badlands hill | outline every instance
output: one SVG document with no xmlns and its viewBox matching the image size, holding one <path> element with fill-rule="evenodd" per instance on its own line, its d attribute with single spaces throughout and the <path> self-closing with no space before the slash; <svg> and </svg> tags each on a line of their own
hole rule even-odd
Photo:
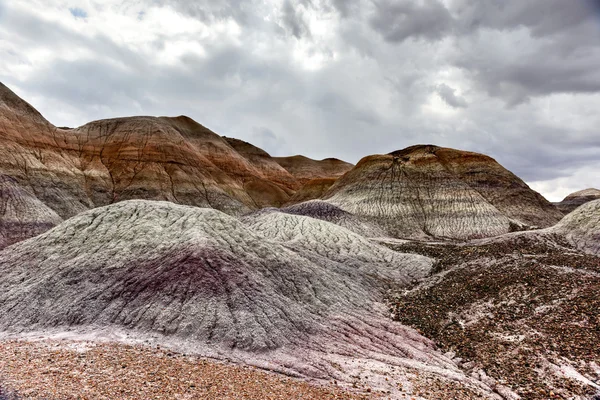
<svg viewBox="0 0 600 400">
<path fill-rule="evenodd" d="M 499 235 L 510 231 L 551 226 L 563 216 L 558 210 L 516 176 L 485 155 L 427 145 L 415 146 L 388 154 L 365 157 L 357 166 L 332 158 L 317 161 L 302 156 L 274 157 L 249 143 L 237 139 L 222 137 L 187 117 L 131 117 L 94 121 L 75 129 L 56 128 L 30 105 L 0 83 L 0 174 L 12 179 L 12 194 L 26 196 L 8 219 L 28 220 L 24 205 L 40 202 L 31 210 L 34 215 L 42 204 L 64 220 L 86 210 L 130 199 L 167 200 L 175 203 L 216 209 L 232 215 L 242 215 L 258 209 L 297 204 L 319 198 L 375 227 L 383 235 L 405 238 L 435 238 L 466 239 Z M 52 226 L 58 219 L 38 224 L 34 230 L 23 230 L 9 222 L 18 232 L 4 232 L 13 239 L 3 241 L 4 245 L 43 231 L 42 227 Z"/>
<path fill-rule="evenodd" d="M 438 352 L 432 342 L 410 329 L 389 320 L 384 301 L 387 290 L 405 287 L 427 276 L 433 261 L 424 256 L 403 254 L 374 243 L 340 226 L 308 217 L 266 210 L 246 216 L 242 221 L 216 210 L 177 205 L 172 203 L 134 200 L 90 210 L 68 220 L 42 235 L 16 244 L 0 253 L 0 330 L 14 334 L 72 332 L 70 334 L 143 339 L 183 351 L 256 365 L 297 376 L 337 381 L 350 386 L 360 374 L 362 383 L 397 396 L 420 380 L 458 387 L 476 397 L 497 398 L 489 385 L 464 375 L 451 359 Z"/>
<path fill-rule="evenodd" d="M 288 201 L 287 205 L 291 205 L 300 203 L 314 199 L 318 199 L 324 196 L 327 191 L 328 191 L 338 178 L 316 178 L 318 179 L 313 179 L 305 183 Z"/>
<path fill-rule="evenodd" d="M 585 203 L 566 216 L 556 225 L 548 230 L 563 236 L 575 247 L 585 252 L 593 254 L 600 255 L 600 199 Z"/>
<path fill-rule="evenodd" d="M 299 182 L 303 185 L 314 179 L 339 178 L 352 168 L 352 164 L 343 161 L 335 158 L 328 158 L 321 160 L 315 160 L 299 155 L 287 157 L 274 157 L 275 161 L 297 178 Z"/>
<path fill-rule="evenodd" d="M 94 121 L 75 129 L 56 128 L 29 104 L 0 83 L 0 174 L 12 178 L 13 195 L 22 193 L 30 198 L 22 200 L 23 204 L 36 200 L 64 219 L 89 209 L 128 199 L 168 200 L 175 203 L 213 208 L 235 215 L 270 206 L 282 206 L 303 184 L 264 151 L 242 141 L 222 137 L 187 117 L 133 117 Z M 331 177 L 339 173 L 327 162 L 319 162 L 304 158 L 301 163 L 308 163 L 317 176 Z M 23 214 L 15 218 L 29 218 Z"/>
<path fill-rule="evenodd" d="M 63 221 L 61 217 L 30 193 L 17 184 L 14 178 L 4 175 L 0 175 L 0 249 L 17 242 L 44 232 Z"/>
<path fill-rule="evenodd" d="M 566 214 L 571 212 L 581 205 L 593 200 L 600 199 L 600 190 L 593 188 L 589 188 L 571 194 L 565 197 L 561 202 L 556 204 L 559 210 Z"/>
<path fill-rule="evenodd" d="M 366 156 L 351 170 L 335 182 L 322 198 L 346 211 L 359 216 L 369 218 L 386 229 L 389 234 L 396 237 L 465 239 L 495 236 L 515 230 L 552 226 L 563 216 L 555 207 L 521 180 L 490 157 L 480 154 L 428 145 L 417 145 L 385 155 Z"/>
</svg>

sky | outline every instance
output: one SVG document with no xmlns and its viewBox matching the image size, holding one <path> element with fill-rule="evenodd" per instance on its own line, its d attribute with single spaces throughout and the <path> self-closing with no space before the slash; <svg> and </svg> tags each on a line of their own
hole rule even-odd
<svg viewBox="0 0 600 400">
<path fill-rule="evenodd" d="M 590 187 L 600 188 L 600 0 L 223 0 L 0 0 L 0 80 L 30 103 L 55 125 L 75 127 L 96 119 L 135 115 L 187 115 L 220 134 L 249 141 L 276 156 L 300 154 L 319 159 L 333 156 L 354 163 L 365 155 L 386 153 L 416 144 L 433 144 L 489 154 L 552 201 L 559 201 L 571 192 Z"/>
</svg>

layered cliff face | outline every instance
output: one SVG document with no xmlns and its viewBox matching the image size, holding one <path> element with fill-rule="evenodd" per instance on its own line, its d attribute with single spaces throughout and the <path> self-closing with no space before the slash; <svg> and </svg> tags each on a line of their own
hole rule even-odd
<svg viewBox="0 0 600 400">
<path fill-rule="evenodd" d="M 491 158 L 480 154 L 426 145 L 419 145 L 385 155 L 377 155 L 364 158 L 354 168 L 333 184 L 323 197 L 327 201 L 357 215 L 371 218 L 382 226 L 392 235 L 397 237 L 466 239 L 499 235 L 517 229 L 523 229 L 530 226 L 551 226 L 560 219 L 560 212 L 540 195 L 529 188 L 524 182 L 501 166 Z"/>
<path fill-rule="evenodd" d="M 356 228 L 363 234 L 379 232 L 397 237 L 465 239 L 498 235 L 511 230 L 550 226 L 560 219 L 560 212 L 518 178 L 487 156 L 433 146 L 415 146 L 386 155 L 365 157 L 356 167 L 336 159 L 314 160 L 301 156 L 274 158 L 259 148 L 240 140 L 222 137 L 187 117 L 132 117 L 94 121 L 75 129 L 56 128 L 31 106 L 2 85 L 0 89 L 0 173 L 14 180 L 16 186 L 64 219 L 89 209 L 129 199 L 167 200 L 176 203 L 217 209 L 235 216 L 266 207 L 279 207 L 321 198 L 358 218 L 360 227 L 369 218 L 367 230 Z M 21 206 L 19 218 L 26 220 L 26 211 Z M 22 233 L 7 236 L 20 237 Z"/>
<path fill-rule="evenodd" d="M 259 173 L 263 175 L 266 179 L 247 179 L 244 183 L 244 188 L 259 208 L 274 206 L 278 207 L 289 201 L 291 196 L 299 189 L 301 185 L 299 181 L 280 165 L 265 151 L 247 142 L 233 138 L 224 137 L 228 144 L 251 163 Z"/>
<path fill-rule="evenodd" d="M 565 214 L 569 214 L 578 207 L 586 203 L 600 198 L 600 190 L 593 188 L 589 188 L 571 194 L 565 197 L 561 202 L 556 204 L 558 209 Z"/>
<path fill-rule="evenodd" d="M 328 158 L 321 160 L 315 160 L 299 155 L 287 157 L 274 157 L 274 160 L 294 176 L 303 185 L 314 179 L 336 179 L 340 177 L 352 168 L 354 165 L 335 158 Z"/>
<path fill-rule="evenodd" d="M 478 192 L 492 205 L 509 218 L 522 224 L 534 227 L 547 227 L 555 224 L 562 216 L 555 206 L 538 193 L 533 190 L 517 176 L 503 167 L 491 157 L 478 153 L 462 151 L 434 146 L 430 146 L 420 151 L 433 153 L 439 160 L 439 162 L 459 179 Z M 414 153 L 420 146 L 405 149 L 403 152 Z"/>
<path fill-rule="evenodd" d="M 5 86 L 0 83 L 0 173 L 14 180 L 14 184 L 64 219 L 91 208 L 129 199 L 167 200 L 175 203 L 214 208 L 234 215 L 269 206 L 282 206 L 301 185 L 298 180 L 263 151 L 244 142 L 223 138 L 187 117 L 132 117 L 95 121 L 74 129 L 64 129 L 55 127 L 30 105 L 21 99 Z"/>
</svg>

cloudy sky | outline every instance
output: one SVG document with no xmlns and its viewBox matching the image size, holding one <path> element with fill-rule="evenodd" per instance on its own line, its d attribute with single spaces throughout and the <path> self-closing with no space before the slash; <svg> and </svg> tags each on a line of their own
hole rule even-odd
<svg viewBox="0 0 600 400">
<path fill-rule="evenodd" d="M 36 107 L 56 126 L 78 126 L 94 119 L 132 115 L 188 115 L 222 135 L 243 138 L 275 155 L 303 154 L 314 158 L 337 157 L 354 163 L 367 154 L 385 153 L 417 143 L 429 143 L 488 153 L 551 200 L 559 200 L 572 191 L 600 185 L 600 0 L 223 0 L 0 0 L 0 80 Z"/>
</svg>

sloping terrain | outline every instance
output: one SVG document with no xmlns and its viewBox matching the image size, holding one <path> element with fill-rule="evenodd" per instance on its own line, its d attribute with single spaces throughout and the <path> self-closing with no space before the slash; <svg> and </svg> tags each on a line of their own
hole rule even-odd
<svg viewBox="0 0 600 400">
<path fill-rule="evenodd" d="M 167 200 L 175 203 L 213 208 L 235 215 L 270 206 L 282 206 L 301 186 L 300 181 L 281 166 L 265 152 L 245 142 L 222 137 L 187 117 L 131 117 L 94 121 L 75 129 L 55 127 L 30 105 L 0 83 L 0 174 L 12 178 L 17 185 L 64 219 L 89 209 L 131 199 Z"/>
<path fill-rule="evenodd" d="M 301 185 L 299 181 L 280 165 L 265 151 L 251 144 L 241 140 L 233 138 L 224 137 L 228 144 L 232 146 L 236 151 L 248 160 L 261 173 L 269 179 L 249 179 L 244 182 L 244 188 L 251 197 L 258 208 L 270 207 L 274 206 L 279 207 L 290 201 L 290 198 Z"/>
<path fill-rule="evenodd" d="M 512 231 L 525 229 L 533 225 L 546 227 L 558 222 L 562 214 L 541 196 L 527 187 L 525 183 L 490 158 L 484 155 L 428 145 L 421 145 L 388 154 L 365 157 L 351 170 L 333 184 L 322 199 L 358 216 L 368 217 L 386 229 L 389 234 L 396 237 L 469 239 L 494 236 Z"/>
<path fill-rule="evenodd" d="M 571 194 L 565 197 L 561 202 L 556 204 L 558 209 L 565 214 L 567 214 L 573 211 L 578 207 L 588 202 L 593 200 L 600 199 L 600 190 L 593 188 L 589 188 Z"/>
<path fill-rule="evenodd" d="M 288 200 L 287 205 L 291 205 L 296 204 L 303 202 L 321 198 L 330 188 L 335 182 L 339 178 L 316 178 L 318 179 L 313 179 L 307 182 Z"/>
<path fill-rule="evenodd" d="M 459 179 L 478 192 L 491 204 L 510 219 L 526 226 L 543 228 L 554 225 L 562 216 L 553 205 L 538 193 L 533 190 L 524 182 L 489 156 L 477 153 L 433 146 L 413 146 L 402 151 L 397 155 L 401 157 L 406 156 L 410 157 L 419 152 L 434 154 L 441 164 Z"/>
<path fill-rule="evenodd" d="M 248 218 L 247 224 L 216 210 L 182 206 L 166 202 L 126 201 L 85 212 L 68 220 L 42 235 L 14 245 L 0 254 L 0 329 L 7 335 L 34 335 L 66 332 L 81 337 L 103 335 L 114 338 L 134 337 L 202 355 L 248 363 L 298 376 L 337 381 L 341 384 L 376 388 L 397 396 L 402 392 L 410 393 L 424 386 L 424 380 L 431 380 L 430 394 L 441 388 L 458 387 L 469 398 L 496 398 L 489 386 L 464 375 L 450 359 L 437 352 L 432 342 L 400 324 L 389 321 L 382 301 L 387 290 L 403 286 L 427 275 L 432 261 L 426 257 L 402 255 L 372 243 L 342 227 L 312 218 L 276 212 Z"/>
<path fill-rule="evenodd" d="M 22 240 L 42 233 L 62 222 L 62 218 L 31 194 L 17 184 L 13 178 L 4 175 L 0 175 L 0 249 Z"/>
<path fill-rule="evenodd" d="M 364 218 L 359 217 L 341 209 L 334 205 L 321 200 L 312 200 L 281 208 L 280 211 L 289 214 L 305 216 L 333 223 L 365 237 L 382 237 L 387 235 L 380 227 Z"/>
<path fill-rule="evenodd" d="M 563 218 L 558 224 L 547 230 L 553 232 L 565 237 L 572 245 L 581 250 L 593 254 L 600 255 L 600 199 L 585 203 Z"/>
<path fill-rule="evenodd" d="M 0 362 L 0 400 L 98 399 L 142 400 L 149 399 L 175 399 L 234 400 L 243 398 L 247 400 L 328 399 L 334 400 L 351 399 L 364 399 L 368 397 L 345 391 L 333 384 L 321 387 L 285 376 L 270 373 L 246 366 L 232 365 L 173 352 L 169 350 L 119 344 L 60 340 L 40 341 L 15 341 L 1 342 L 0 349 L 0 360 L 9 362 Z"/>
<path fill-rule="evenodd" d="M 172 201 L 178 203 L 216 208 L 231 213 L 247 212 L 266 200 L 259 197 L 260 193 L 276 198 L 275 203 L 285 202 L 300 184 L 268 156 L 246 158 L 236 150 L 223 138 L 187 117 L 134 117 L 95 121 L 75 129 L 62 129 L 54 127 L 34 109 L 4 86 L 0 86 L 0 148 L 2 152 L 1 172 L 14 178 L 23 186 L 65 219 L 86 209 L 109 204 L 117 201 L 136 198 Z M 250 187 L 253 197 L 245 190 Z"/>
<path fill-rule="evenodd" d="M 339 262 L 354 270 L 370 269 L 375 261 L 385 268 L 386 263 L 391 266 L 410 265 L 410 268 L 389 271 L 389 279 L 393 282 L 390 287 L 400 284 L 404 286 L 415 282 L 428 275 L 431 267 L 428 259 L 417 260 L 413 254 L 409 256 L 392 251 L 385 247 L 376 245 L 361 235 L 327 222 L 307 216 L 288 213 L 284 210 L 280 211 L 273 209 L 259 211 L 242 219 L 248 227 L 262 236 L 280 243 L 284 243 L 298 251 L 308 249 L 315 255 Z"/>
<path fill-rule="evenodd" d="M 321 160 L 316 160 L 300 155 L 287 157 L 274 157 L 274 160 L 284 168 L 291 174 L 303 185 L 314 179 L 336 179 L 340 177 L 352 168 L 354 165 L 335 158 L 328 158 Z"/>
<path fill-rule="evenodd" d="M 444 350 L 461 359 L 461 366 L 466 373 L 502 383 L 525 399 L 591 399 L 593 395 L 600 392 L 600 301 L 597 294 L 600 289 L 600 258 L 580 252 L 562 235 L 552 228 L 539 232 L 521 232 L 462 246 L 438 244 L 408 243 L 400 245 L 388 245 L 400 251 L 426 255 L 436 258 L 435 275 L 413 289 L 398 292 L 390 298 L 391 309 L 395 319 L 416 328 L 424 335 L 436 341 Z"/>
</svg>

